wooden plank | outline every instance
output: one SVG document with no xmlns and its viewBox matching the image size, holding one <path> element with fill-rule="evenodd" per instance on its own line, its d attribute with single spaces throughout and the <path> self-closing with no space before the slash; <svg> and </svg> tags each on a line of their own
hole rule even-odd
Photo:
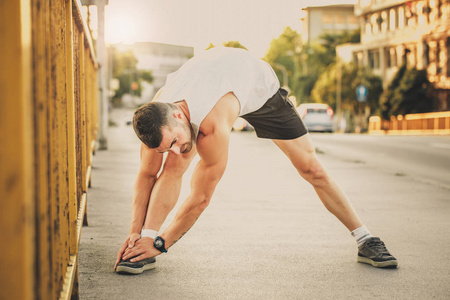
<svg viewBox="0 0 450 300">
<path fill-rule="evenodd" d="M 80 31 L 86 33 L 90 33 L 89 28 L 85 19 L 83 17 L 82 19 L 81 10 L 82 5 L 80 0 L 72 0 L 73 6 L 73 17 Z M 97 61 L 95 53 L 91 36 L 89 34 L 84 36 L 86 40 L 87 47 L 89 47 L 90 53 L 96 65 Z"/>
<path fill-rule="evenodd" d="M 91 110 L 91 88 L 92 84 L 91 79 L 91 74 L 89 48 L 85 47 L 84 49 L 84 53 L 85 60 L 84 58 L 85 80 L 85 90 L 86 98 L 85 102 L 86 112 L 85 116 L 86 122 L 86 158 L 87 162 L 86 163 L 87 167 L 91 165 L 92 161 L 90 145 L 91 137 L 91 114 L 90 116 Z M 89 176 L 85 176 L 87 177 L 87 182 L 89 182 Z M 86 189 L 87 187 L 90 185 L 86 185 Z"/>
<path fill-rule="evenodd" d="M 76 277 L 78 266 L 78 255 L 71 255 L 69 259 L 68 267 L 67 268 L 64 279 L 64 283 L 59 297 L 60 300 L 67 300 L 71 299 L 71 296 L 73 292 L 73 288 L 76 282 Z"/>
<path fill-rule="evenodd" d="M 52 227 L 52 255 L 51 259 L 52 263 L 53 283 L 55 287 L 52 298 L 58 297 L 62 284 L 62 277 L 63 269 L 62 264 L 63 258 L 61 246 L 60 192 L 60 177 L 59 142 L 59 108 L 57 96 L 57 82 L 56 63 L 54 59 L 56 55 L 56 48 L 55 43 L 59 42 L 54 37 L 56 28 L 53 23 L 56 21 L 54 15 L 55 5 L 55 1 L 51 1 L 49 13 L 50 15 L 50 37 L 47 42 L 50 49 L 49 54 L 48 74 L 49 80 L 49 124 L 48 126 L 49 130 L 48 134 L 49 138 L 50 162 L 50 175 L 49 173 L 50 182 L 49 186 L 51 203 L 50 207 Z"/>
<path fill-rule="evenodd" d="M 81 126 L 80 130 L 81 148 L 81 158 L 82 180 L 82 192 L 86 194 L 88 185 L 86 184 L 87 180 L 86 171 L 87 173 L 87 135 L 86 112 L 86 83 L 85 60 L 85 53 L 84 34 L 85 33 L 81 32 L 80 43 L 80 104 L 80 110 Z M 83 217 L 84 223 L 82 224 L 88 226 L 87 210 L 85 210 L 84 219 Z"/>
<path fill-rule="evenodd" d="M 37 294 L 39 298 L 44 299 L 48 298 L 52 294 L 51 265 L 51 261 L 49 258 L 51 254 L 50 242 L 52 237 L 49 229 L 51 225 L 49 212 L 50 208 L 48 188 L 49 184 L 48 179 L 48 174 L 49 170 L 48 163 L 48 143 L 47 132 L 48 108 L 47 69 L 47 46 L 46 41 L 49 37 L 49 12 L 48 1 L 40 0 L 35 0 L 32 5 L 33 53 L 33 85 L 35 141 L 36 193 L 35 197 L 36 213 L 36 265 L 37 273 L 36 280 Z"/>
<path fill-rule="evenodd" d="M 52 11 L 54 18 L 52 25 L 55 28 L 53 37 L 56 42 L 54 45 L 54 53 L 53 58 L 55 65 L 54 69 L 56 74 L 56 101 L 58 108 L 58 118 L 59 128 L 58 132 L 59 150 L 59 184 L 60 188 L 59 193 L 60 194 L 59 201 L 60 211 L 59 209 L 60 229 L 61 257 L 61 287 L 62 285 L 64 272 L 69 262 L 69 242 L 68 189 L 68 157 L 67 134 L 67 103 L 66 80 L 65 31 L 65 22 L 66 14 L 64 1 L 55 1 Z"/>
<path fill-rule="evenodd" d="M 74 84 L 73 50 L 73 34 L 72 9 L 72 5 L 66 5 L 66 70 L 67 92 L 67 121 L 68 125 L 67 129 L 68 141 L 68 185 L 69 193 L 68 197 L 69 203 L 70 229 L 70 254 L 74 255 L 78 253 L 77 232 L 77 216 L 78 208 L 77 210 L 76 173 L 76 162 L 75 111 Z"/>
<path fill-rule="evenodd" d="M 30 18 L 31 12 L 30 1 L 0 1 L 0 39 L 4 42 L 0 43 L 0 86 L 2 101 L 0 101 L 0 197 L 2 204 L 0 211 L 0 234 L 2 241 L 0 267 L 0 282 L 2 283 L 0 291 L 0 299 L 34 299 L 34 255 L 35 251 L 34 242 L 34 169 L 33 160 L 34 154 L 33 135 L 33 103 L 31 99 L 31 46 L 31 27 Z"/>
<path fill-rule="evenodd" d="M 80 43 L 79 47 L 80 55 L 80 112 L 81 124 L 80 135 L 82 147 L 81 146 L 82 162 L 82 191 L 85 192 L 87 191 L 86 178 L 87 163 L 86 142 L 87 137 L 86 130 L 87 132 L 86 115 L 86 78 L 85 67 L 84 32 L 81 32 Z"/>
</svg>

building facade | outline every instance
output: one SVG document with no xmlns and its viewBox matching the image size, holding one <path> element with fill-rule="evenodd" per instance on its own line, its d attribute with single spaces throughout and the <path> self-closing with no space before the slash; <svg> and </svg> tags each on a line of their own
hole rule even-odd
<svg viewBox="0 0 450 300">
<path fill-rule="evenodd" d="M 358 19 L 354 13 L 354 5 L 331 5 L 327 6 L 310 6 L 303 9 L 301 18 L 302 24 L 302 40 L 305 45 L 312 41 L 317 40 L 319 36 L 325 33 L 335 34 L 359 29 L 360 25 Z"/>
<path fill-rule="evenodd" d="M 383 81 L 383 87 L 386 88 L 401 65 L 405 62 L 408 67 L 414 67 L 427 70 L 429 80 L 433 83 L 436 90 L 438 100 L 434 109 L 438 111 L 450 110 L 450 62 L 449 58 L 450 50 L 450 0 L 427 0 L 409 1 L 387 0 L 360 0 L 355 7 L 355 14 L 359 19 L 361 26 L 361 44 L 344 45 L 337 47 L 338 56 L 345 61 L 352 60 L 360 65 L 369 66 Z"/>
</svg>

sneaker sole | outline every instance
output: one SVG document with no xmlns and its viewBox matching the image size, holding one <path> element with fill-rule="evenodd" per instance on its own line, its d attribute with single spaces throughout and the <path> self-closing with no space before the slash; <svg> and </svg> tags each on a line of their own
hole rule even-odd
<svg viewBox="0 0 450 300">
<path fill-rule="evenodd" d="M 373 266 L 373 267 L 384 268 L 396 268 L 398 264 L 397 260 L 393 260 L 381 262 L 377 262 L 365 257 L 358 256 L 357 259 L 358 262 L 363 263 L 369 264 Z"/>
<path fill-rule="evenodd" d="M 116 271 L 117 273 L 124 274 L 131 274 L 135 275 L 140 274 L 147 270 L 150 270 L 156 268 L 156 261 L 155 263 L 151 263 L 146 265 L 141 268 L 133 268 L 125 266 L 117 266 Z"/>
</svg>

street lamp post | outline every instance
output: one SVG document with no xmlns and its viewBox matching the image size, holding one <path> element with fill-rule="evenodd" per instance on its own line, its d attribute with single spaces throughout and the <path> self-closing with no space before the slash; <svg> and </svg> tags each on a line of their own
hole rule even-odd
<svg viewBox="0 0 450 300">
<path fill-rule="evenodd" d="M 336 118 L 335 127 L 338 132 L 342 129 L 340 127 L 342 114 L 341 110 L 342 96 L 342 64 L 338 56 L 337 59 L 336 80 Z"/>
</svg>

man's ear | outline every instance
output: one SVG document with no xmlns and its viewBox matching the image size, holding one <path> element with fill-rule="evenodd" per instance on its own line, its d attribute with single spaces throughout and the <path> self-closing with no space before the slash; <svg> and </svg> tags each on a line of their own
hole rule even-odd
<svg viewBox="0 0 450 300">
<path fill-rule="evenodd" d="M 181 111 L 177 110 L 173 112 L 173 115 L 175 119 L 177 119 L 181 120 L 182 118 L 183 113 Z"/>
</svg>

